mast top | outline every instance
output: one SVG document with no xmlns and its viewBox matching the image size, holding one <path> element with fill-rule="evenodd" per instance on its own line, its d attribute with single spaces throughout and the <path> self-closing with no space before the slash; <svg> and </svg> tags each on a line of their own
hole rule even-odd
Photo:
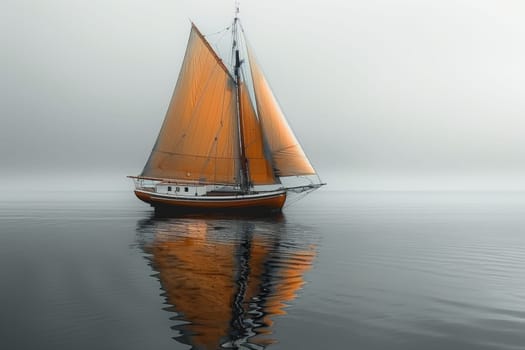
<svg viewBox="0 0 525 350">
<path fill-rule="evenodd" d="M 240 0 L 236 0 L 235 3 L 235 20 L 237 20 L 239 16 L 240 8 L 239 10 L 240 4 Z"/>
</svg>

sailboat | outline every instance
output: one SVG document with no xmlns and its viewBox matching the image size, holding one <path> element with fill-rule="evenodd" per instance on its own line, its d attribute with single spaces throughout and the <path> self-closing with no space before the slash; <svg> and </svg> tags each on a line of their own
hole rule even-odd
<svg viewBox="0 0 525 350">
<path fill-rule="evenodd" d="M 231 57 L 229 65 L 222 59 L 196 25 L 192 23 L 185 55 L 175 89 L 159 134 L 148 160 L 139 176 L 129 176 L 135 183 L 134 195 L 158 209 L 194 210 L 200 212 L 211 211 L 248 211 L 253 212 L 280 211 L 288 197 L 294 194 L 306 194 L 324 185 L 308 159 L 287 122 L 246 38 L 238 14 L 238 7 L 233 22 L 227 29 L 231 31 Z"/>
</svg>

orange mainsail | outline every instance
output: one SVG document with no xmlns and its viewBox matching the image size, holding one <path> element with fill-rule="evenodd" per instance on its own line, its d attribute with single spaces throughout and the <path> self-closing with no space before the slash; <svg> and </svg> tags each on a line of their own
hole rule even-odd
<svg viewBox="0 0 525 350">
<path fill-rule="evenodd" d="M 149 159 L 144 168 L 142 176 L 161 178 L 168 178 L 206 182 L 237 183 L 239 166 L 238 125 L 236 119 L 236 91 L 235 84 L 226 68 L 211 48 L 197 28 L 193 25 L 178 81 L 159 135 Z"/>
</svg>

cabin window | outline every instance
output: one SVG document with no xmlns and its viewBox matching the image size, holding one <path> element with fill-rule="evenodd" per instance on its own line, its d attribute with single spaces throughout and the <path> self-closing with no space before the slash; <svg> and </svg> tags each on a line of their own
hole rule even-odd
<svg viewBox="0 0 525 350">
<path fill-rule="evenodd" d="M 168 192 L 171 192 L 172 191 L 172 187 L 170 186 L 168 186 Z"/>
<path fill-rule="evenodd" d="M 189 190 L 188 187 L 185 187 L 184 190 L 186 192 L 190 191 Z"/>
<path fill-rule="evenodd" d="M 178 187 L 176 187 L 176 192 L 179 192 L 180 190 L 180 188 Z"/>
</svg>

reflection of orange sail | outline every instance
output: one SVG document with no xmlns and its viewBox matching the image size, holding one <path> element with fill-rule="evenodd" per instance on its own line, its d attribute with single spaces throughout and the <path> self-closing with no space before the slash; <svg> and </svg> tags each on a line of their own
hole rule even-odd
<svg viewBox="0 0 525 350">
<path fill-rule="evenodd" d="M 303 273 L 310 268 L 315 255 L 312 247 L 280 251 L 279 236 L 262 235 L 257 232 L 257 226 L 250 223 L 230 221 L 227 227 L 222 227 L 218 230 L 209 221 L 199 220 L 185 220 L 170 224 L 163 221 L 159 230 L 154 230 L 154 237 L 152 242 L 145 245 L 145 250 L 150 254 L 153 268 L 159 272 L 158 277 L 166 294 L 167 301 L 181 315 L 180 319 L 190 323 L 179 327 L 183 334 L 179 339 L 200 349 L 217 349 L 222 345 L 243 342 L 264 346 L 274 341 L 263 336 L 271 333 L 272 316 L 286 314 L 283 309 L 287 303 L 296 297 L 296 292 L 304 285 Z"/>
<path fill-rule="evenodd" d="M 174 240 L 168 235 L 159 235 L 151 247 L 152 261 L 155 269 L 159 271 L 159 277 L 163 288 L 166 292 L 167 301 L 183 314 L 185 319 L 193 323 L 190 328 L 195 346 L 214 349 L 220 345 L 220 341 L 227 333 L 232 312 L 231 307 L 232 290 L 234 286 L 233 271 L 234 271 L 233 246 L 224 244 L 217 244 L 213 246 L 206 242 L 206 223 L 200 222 L 186 227 L 190 236 L 183 239 Z"/>
</svg>

